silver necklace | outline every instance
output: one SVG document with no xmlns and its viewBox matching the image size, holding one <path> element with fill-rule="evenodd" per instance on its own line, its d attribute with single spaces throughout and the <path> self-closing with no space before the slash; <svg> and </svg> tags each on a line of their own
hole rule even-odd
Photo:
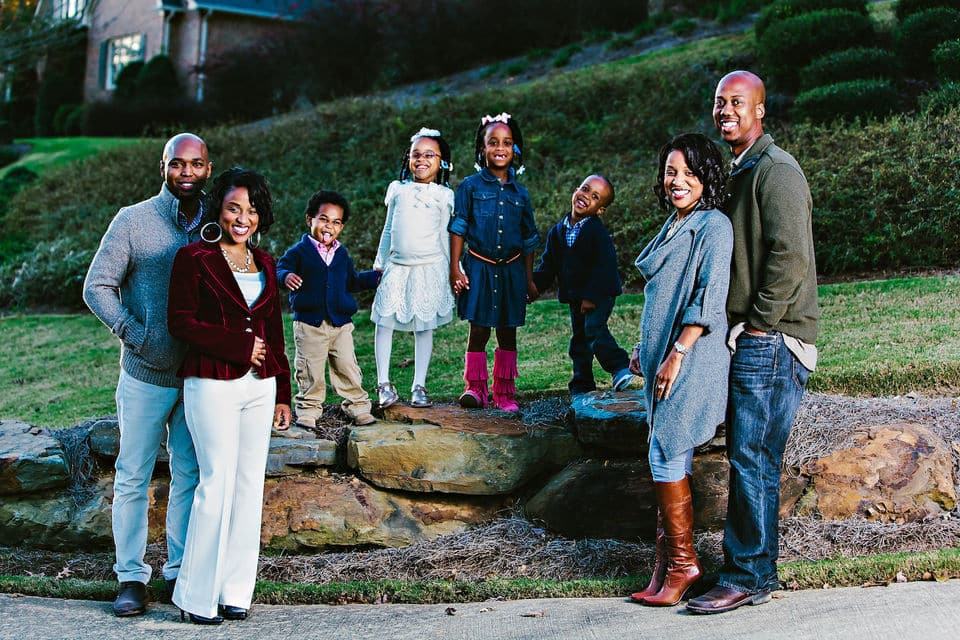
<svg viewBox="0 0 960 640">
<path fill-rule="evenodd" d="M 239 273 L 246 273 L 250 270 L 252 263 L 252 255 L 248 248 L 246 251 L 246 258 L 245 263 L 242 268 L 232 260 L 225 249 L 221 247 L 221 251 L 226 261 L 233 271 Z"/>
</svg>

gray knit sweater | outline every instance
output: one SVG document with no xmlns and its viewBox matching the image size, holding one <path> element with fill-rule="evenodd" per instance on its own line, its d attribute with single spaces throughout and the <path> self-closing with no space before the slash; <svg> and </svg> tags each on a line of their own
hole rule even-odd
<svg viewBox="0 0 960 640">
<path fill-rule="evenodd" d="M 176 374 L 187 347 L 168 333 L 166 315 L 172 263 L 178 249 L 198 239 L 198 231 L 187 233 L 178 223 L 179 202 L 164 184 L 159 194 L 145 201 L 120 209 L 110 224 L 91 263 L 83 286 L 83 298 L 88 307 L 121 340 L 121 368 L 136 380 L 163 387 L 178 387 L 183 384 Z"/>
</svg>

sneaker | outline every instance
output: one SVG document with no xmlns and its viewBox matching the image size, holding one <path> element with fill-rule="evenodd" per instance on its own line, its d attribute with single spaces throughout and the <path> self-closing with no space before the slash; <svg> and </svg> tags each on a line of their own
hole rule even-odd
<svg viewBox="0 0 960 640">
<path fill-rule="evenodd" d="M 420 385 L 415 385 L 411 392 L 411 397 L 410 406 L 420 408 L 432 407 L 433 405 L 424 386 Z"/>
<path fill-rule="evenodd" d="M 368 413 L 361 413 L 354 416 L 354 421 L 357 426 L 364 426 L 372 424 L 376 422 L 376 418 L 372 414 Z"/>
<path fill-rule="evenodd" d="M 121 583 L 119 593 L 113 604 L 113 611 L 116 616 L 123 617 L 141 615 L 145 613 L 147 601 L 146 585 L 138 581 L 126 581 Z"/>
<path fill-rule="evenodd" d="M 397 390 L 391 382 L 386 382 L 377 385 L 378 400 L 380 408 L 386 408 L 396 403 L 399 398 Z"/>
<path fill-rule="evenodd" d="M 634 376 L 627 368 L 619 373 L 614 377 L 612 386 L 613 390 L 618 392 L 626 389 L 634 380 Z"/>
</svg>

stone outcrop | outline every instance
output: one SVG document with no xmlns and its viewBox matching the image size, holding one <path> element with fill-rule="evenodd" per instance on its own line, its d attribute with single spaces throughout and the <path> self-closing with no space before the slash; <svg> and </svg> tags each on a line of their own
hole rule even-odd
<svg viewBox="0 0 960 640">
<path fill-rule="evenodd" d="M 17 495 L 67 487 L 70 483 L 70 474 L 65 455 L 59 441 L 46 430 L 20 422 L 0 421 L 0 495 Z"/>
<path fill-rule="evenodd" d="M 956 504 L 952 452 L 941 437 L 921 425 L 903 423 L 869 429 L 857 437 L 854 445 L 808 464 L 803 471 L 812 477 L 813 496 L 804 498 L 804 505 L 825 519 L 842 519 L 858 516 L 877 521 L 898 523 L 915 520 L 952 510 Z"/>
<path fill-rule="evenodd" d="M 615 392 L 604 391 L 575 395 L 572 400 L 573 420 L 577 438 L 585 448 L 599 452 L 606 456 L 629 457 L 645 457 L 648 446 L 648 428 L 642 391 Z"/>
<path fill-rule="evenodd" d="M 279 550 L 314 551 L 370 545 L 388 547 L 404 546 L 445 534 L 453 533 L 492 517 L 496 510 L 504 506 L 502 499 L 470 500 L 446 496 L 413 496 L 379 490 L 355 477 L 332 474 L 324 474 L 314 477 L 270 479 L 265 485 L 262 543 L 270 548 Z"/>
<path fill-rule="evenodd" d="M 499 495 L 511 493 L 535 478 L 563 466 L 580 455 L 580 448 L 573 434 L 565 427 L 525 427 L 517 417 L 496 413 L 481 414 L 446 405 L 424 410 L 395 405 L 386 411 L 387 421 L 352 429 L 348 443 L 347 464 L 376 486 L 415 492 L 436 492 L 475 495 Z"/>
</svg>

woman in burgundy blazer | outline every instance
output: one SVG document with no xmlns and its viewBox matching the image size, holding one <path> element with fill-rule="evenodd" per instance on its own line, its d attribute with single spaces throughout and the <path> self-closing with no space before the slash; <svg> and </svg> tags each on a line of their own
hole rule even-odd
<svg viewBox="0 0 960 640">
<path fill-rule="evenodd" d="M 200 476 L 191 511 L 182 564 L 172 599 L 197 624 L 219 624 L 225 619 L 245 620 L 252 599 L 258 560 L 264 474 L 271 428 L 287 429 L 291 421 L 291 389 L 289 364 L 285 352 L 281 307 L 273 257 L 258 248 L 260 234 L 267 231 L 273 222 L 272 200 L 264 178 L 256 172 L 235 168 L 223 173 L 215 180 L 201 231 L 202 240 L 179 249 L 173 264 L 168 310 L 169 333 L 187 343 L 188 351 L 179 373 L 184 379 L 184 405 L 188 428 L 196 450 Z"/>
</svg>

